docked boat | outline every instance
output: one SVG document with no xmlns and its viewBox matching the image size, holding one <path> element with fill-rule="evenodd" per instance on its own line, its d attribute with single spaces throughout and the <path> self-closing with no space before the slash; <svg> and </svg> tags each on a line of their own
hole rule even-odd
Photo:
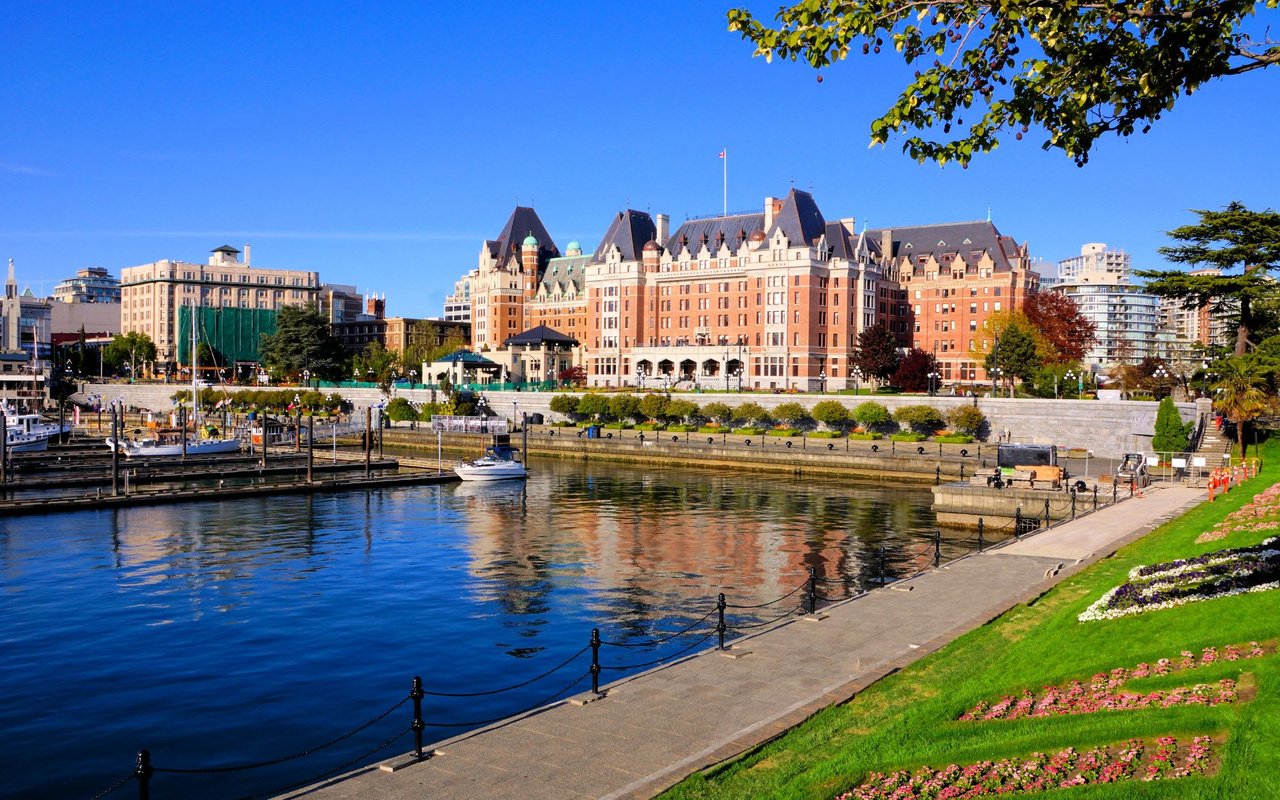
<svg viewBox="0 0 1280 800">
<path fill-rule="evenodd" d="M 25 433 L 18 429 L 6 428 L 6 448 L 8 453 L 29 452 L 39 452 L 47 450 L 49 440 L 47 436 Z"/>
<path fill-rule="evenodd" d="M 486 449 L 485 454 L 479 458 L 468 461 L 462 461 L 455 465 L 454 471 L 463 481 L 491 481 L 515 479 L 523 479 L 527 477 L 527 469 L 516 457 L 516 449 L 506 445 L 495 445 Z"/>
<path fill-rule="evenodd" d="M 134 458 L 183 456 L 184 452 L 188 456 L 200 456 L 240 452 L 241 440 L 234 438 L 219 438 L 201 439 L 194 437 L 188 437 L 184 450 L 181 431 L 165 429 L 143 438 L 135 439 L 122 439 L 119 445 L 122 453 L 127 457 Z M 109 436 L 106 441 L 110 448 L 115 442 Z"/>
<path fill-rule="evenodd" d="M 72 425 L 68 423 L 47 422 L 39 414 L 6 414 L 6 428 L 11 431 L 17 431 L 27 435 L 58 441 L 65 441 L 69 436 L 72 430 Z"/>
</svg>

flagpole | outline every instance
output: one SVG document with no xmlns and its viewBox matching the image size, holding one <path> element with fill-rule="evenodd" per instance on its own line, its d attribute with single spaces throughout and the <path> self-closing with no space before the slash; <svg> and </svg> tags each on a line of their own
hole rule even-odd
<svg viewBox="0 0 1280 800">
<path fill-rule="evenodd" d="M 723 215 L 727 217 L 727 147 L 722 150 L 723 170 Z"/>
</svg>

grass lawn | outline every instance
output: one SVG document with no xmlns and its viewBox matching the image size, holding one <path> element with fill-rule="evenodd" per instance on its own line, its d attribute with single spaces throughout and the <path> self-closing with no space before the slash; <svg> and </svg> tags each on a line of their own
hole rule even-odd
<svg viewBox="0 0 1280 800">
<path fill-rule="evenodd" d="M 832 798 L 858 784 L 868 773 L 959 764 L 1118 743 L 1137 738 L 1212 736 L 1215 763 L 1212 775 L 1146 783 L 1139 780 L 1054 790 L 1051 795 L 1072 798 L 1280 798 L 1280 653 L 1236 662 L 1221 661 L 1196 670 L 1134 681 L 1127 689 L 1146 691 L 1240 678 L 1241 698 L 1232 704 L 1145 709 L 985 722 L 960 722 L 956 719 L 975 704 L 1075 680 L 1088 681 L 1093 674 L 1166 658 L 1177 660 L 1181 651 L 1257 641 L 1273 645 L 1280 634 L 1280 589 L 1208 600 L 1109 620 L 1080 623 L 1076 616 L 1111 587 L 1125 582 L 1132 567 L 1258 543 L 1280 531 L 1235 531 L 1219 541 L 1195 544 L 1196 537 L 1265 488 L 1280 481 L 1280 443 L 1264 445 L 1265 466 L 1260 475 L 1211 504 L 1205 503 L 1038 598 L 971 632 L 901 672 L 884 679 L 844 705 L 826 709 L 792 732 L 724 768 L 689 778 L 664 794 L 663 798 Z"/>
</svg>

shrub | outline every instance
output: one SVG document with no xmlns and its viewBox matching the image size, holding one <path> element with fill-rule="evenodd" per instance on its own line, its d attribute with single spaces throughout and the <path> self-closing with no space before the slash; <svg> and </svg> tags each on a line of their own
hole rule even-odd
<svg viewBox="0 0 1280 800">
<path fill-rule="evenodd" d="M 406 398 L 402 397 L 396 397 L 389 402 L 385 410 L 386 416 L 393 422 L 413 420 L 417 418 L 417 412 Z"/>
<path fill-rule="evenodd" d="M 844 433 L 837 431 L 813 431 L 808 434 L 808 438 L 825 439 L 843 438 Z"/>
<path fill-rule="evenodd" d="M 736 435 L 755 436 L 762 436 L 765 432 L 763 428 L 747 427 L 740 427 L 732 430 L 732 433 Z"/>
<path fill-rule="evenodd" d="M 605 424 L 603 427 L 612 430 L 628 430 L 633 428 L 632 423 L 621 421 L 616 421 Z"/>
<path fill-rule="evenodd" d="M 696 426 L 681 424 L 674 424 L 666 426 L 666 431 L 677 432 L 692 432 L 696 430 Z"/>
<path fill-rule="evenodd" d="M 756 403 L 752 402 L 747 402 L 735 408 L 732 413 L 732 419 L 737 422 L 755 423 L 748 427 L 754 428 L 766 422 L 770 419 L 769 414 L 763 407 Z"/>
<path fill-rule="evenodd" d="M 686 400 L 672 400 L 667 403 L 665 415 L 668 418 L 674 419 L 686 424 L 690 423 L 700 415 L 700 408 L 696 403 Z"/>
<path fill-rule="evenodd" d="M 848 434 L 848 438 L 852 440 L 861 440 L 865 441 L 870 440 L 877 440 L 883 438 L 882 434 L 874 432 L 853 432 Z"/>
<path fill-rule="evenodd" d="M 913 431 L 926 434 L 931 434 L 943 426 L 943 419 L 937 409 L 926 405 L 909 405 L 898 408 L 893 415 L 894 419 Z"/>
<path fill-rule="evenodd" d="M 889 435 L 889 439 L 900 442 L 918 442 L 926 440 L 927 436 L 921 433 L 903 431 Z"/>
<path fill-rule="evenodd" d="M 951 433 L 947 434 L 941 434 L 934 437 L 934 440 L 941 443 L 960 444 L 972 443 L 974 440 L 973 436 L 961 433 Z"/>
<path fill-rule="evenodd" d="M 849 413 L 845 406 L 838 401 L 830 400 L 826 400 L 816 403 L 812 411 L 812 417 L 823 424 L 829 429 L 835 431 L 842 430 L 849 420 Z"/>
<path fill-rule="evenodd" d="M 634 425 L 634 429 L 642 431 L 660 431 L 665 429 L 665 426 L 660 423 L 654 422 L 645 422 Z"/>
<path fill-rule="evenodd" d="M 697 429 L 699 433 L 718 434 L 727 432 L 726 428 L 722 426 L 712 425 L 704 425 Z"/>
<path fill-rule="evenodd" d="M 977 436 L 986 420 L 985 414 L 979 409 L 970 405 L 960 405 L 949 410 L 946 416 L 947 421 L 956 431 L 973 436 Z"/>
<path fill-rule="evenodd" d="M 869 428 L 886 425 L 892 421 L 892 416 L 884 405 L 874 401 L 866 401 L 855 407 L 852 417 L 863 426 Z"/>
<path fill-rule="evenodd" d="M 774 428 L 767 431 L 765 435 L 776 437 L 794 437 L 800 435 L 800 431 L 793 428 Z"/>
</svg>

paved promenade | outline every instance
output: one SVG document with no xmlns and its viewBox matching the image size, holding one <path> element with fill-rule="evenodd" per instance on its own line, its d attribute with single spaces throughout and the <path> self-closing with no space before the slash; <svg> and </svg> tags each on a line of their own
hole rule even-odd
<svg viewBox="0 0 1280 800">
<path fill-rule="evenodd" d="M 710 652 L 609 685 L 606 698 L 583 705 L 564 703 L 437 744 L 434 757 L 390 772 L 373 766 L 286 796 L 293 798 L 428 798 L 435 800 L 512 796 L 533 800 L 572 798 L 649 798 L 695 771 L 739 754 L 791 728 L 824 707 L 847 700 L 894 669 L 901 668 L 1137 538 L 1204 498 L 1200 490 L 1178 485 L 1150 490 L 1145 496 L 863 596 L 818 610 L 827 616 L 819 622 L 796 618 L 733 644 L 737 659 Z"/>
</svg>

